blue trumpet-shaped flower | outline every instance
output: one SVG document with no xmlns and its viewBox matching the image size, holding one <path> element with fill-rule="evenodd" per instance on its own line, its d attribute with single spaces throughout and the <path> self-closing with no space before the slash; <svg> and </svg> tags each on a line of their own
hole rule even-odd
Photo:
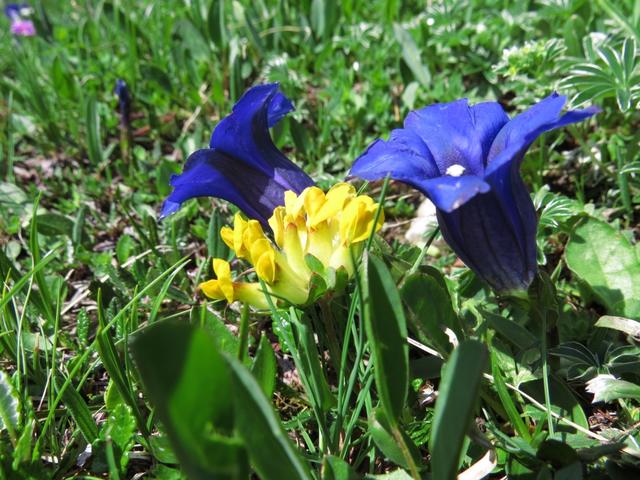
<svg viewBox="0 0 640 480">
<path fill-rule="evenodd" d="M 161 218 L 178 210 L 183 202 L 192 198 L 206 196 L 222 198 L 236 205 L 250 218 L 256 219 L 266 226 L 276 207 L 284 204 L 284 192 L 290 190 L 298 194 L 315 182 L 293 163 L 274 145 L 268 130 L 294 108 L 291 101 L 278 91 L 278 84 L 263 84 L 249 89 L 235 105 L 230 115 L 221 120 L 212 133 L 209 148 L 196 151 L 188 158 L 182 174 L 172 177 L 170 184 L 175 188 L 163 205 Z"/>
<path fill-rule="evenodd" d="M 121 79 L 117 79 L 116 84 L 114 88 L 114 92 L 118 98 L 118 104 L 119 108 L 121 125 L 127 128 L 130 124 L 131 100 L 131 96 L 126 82 Z"/>
<path fill-rule="evenodd" d="M 350 174 L 369 180 L 381 179 L 387 176 L 410 185 L 428 196 L 436 206 L 439 224 L 444 238 L 460 258 L 482 279 L 500 293 L 528 288 L 537 270 L 535 238 L 537 219 L 532 201 L 519 172 L 521 162 L 529 146 L 544 132 L 586 119 L 599 111 L 594 107 L 561 113 L 567 98 L 555 93 L 510 120 L 498 102 L 488 102 L 469 106 L 466 99 L 429 106 L 409 114 L 402 129 L 393 130 L 388 141 L 377 140 L 354 163 Z"/>
</svg>

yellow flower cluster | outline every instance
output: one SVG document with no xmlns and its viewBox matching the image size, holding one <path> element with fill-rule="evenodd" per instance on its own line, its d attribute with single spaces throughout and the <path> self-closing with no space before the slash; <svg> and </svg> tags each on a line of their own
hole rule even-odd
<svg viewBox="0 0 640 480">
<path fill-rule="evenodd" d="M 348 277 L 352 276 L 355 268 L 351 259 L 360 257 L 365 242 L 371 233 L 380 229 L 384 220 L 382 212 L 376 223 L 377 204 L 369 196 L 356 194 L 355 188 L 350 184 L 338 183 L 325 194 L 319 187 L 308 187 L 299 196 L 290 190 L 285 193 L 285 205 L 277 207 L 268 222 L 273 234 L 273 240 L 268 237 L 257 220 L 245 220 L 240 214 L 236 214 L 233 227 L 222 227 L 221 238 L 235 253 L 238 258 L 247 260 L 254 268 L 257 275 L 264 283 L 274 302 L 281 300 L 298 306 L 308 303 L 313 275 L 323 275 L 312 266 L 321 264 L 324 272 L 343 272 Z M 259 283 L 237 282 L 233 280 L 229 263 L 221 259 L 213 259 L 213 266 L 217 278 L 203 283 L 199 286 L 209 298 L 231 302 L 238 300 L 258 308 L 267 308 L 268 303 Z"/>
</svg>

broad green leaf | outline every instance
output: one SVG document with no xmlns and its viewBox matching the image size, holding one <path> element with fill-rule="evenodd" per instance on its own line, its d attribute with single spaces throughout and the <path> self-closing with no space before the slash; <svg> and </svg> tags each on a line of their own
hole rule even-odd
<svg viewBox="0 0 640 480">
<path fill-rule="evenodd" d="M 453 348 L 444 330 L 448 328 L 455 332 L 457 319 L 452 306 L 449 294 L 430 274 L 417 273 L 408 277 L 402 286 L 401 291 L 402 298 L 412 314 L 409 318 L 411 325 L 416 332 L 420 341 L 426 344 L 434 346 L 441 354 L 446 355 Z"/>
<path fill-rule="evenodd" d="M 525 328 L 510 319 L 501 316 L 493 313 L 482 310 L 481 312 L 483 317 L 493 329 L 497 331 L 501 337 L 515 346 L 522 351 L 526 350 L 538 344 L 539 340 Z"/>
<path fill-rule="evenodd" d="M 338 457 L 332 455 L 328 455 L 324 457 L 322 470 L 323 472 L 322 480 L 357 480 L 360 478 L 350 465 L 344 460 Z"/>
<path fill-rule="evenodd" d="M 223 353 L 227 353 L 233 355 L 237 353 L 239 345 L 239 340 L 237 336 L 232 333 L 222 319 L 203 305 L 193 310 L 192 322 L 196 323 L 201 318 L 203 322 L 202 325 L 210 334 L 215 343 L 218 352 Z"/>
<path fill-rule="evenodd" d="M 466 340 L 455 349 L 444 368 L 434 415 L 432 427 L 432 434 L 429 444 L 431 455 L 433 478 L 447 480 L 455 478 L 461 453 L 465 440 L 465 436 L 473 419 L 483 372 L 487 361 L 488 354 L 485 345 L 475 340 Z"/>
<path fill-rule="evenodd" d="M 214 338 L 206 331 L 186 323 L 174 321 L 166 321 L 153 324 L 130 339 L 130 348 L 146 392 L 170 440 L 173 449 L 183 468 L 190 478 L 200 479 L 211 478 L 247 478 L 246 454 L 239 440 L 231 436 L 233 424 L 233 404 L 237 399 L 227 393 L 231 391 L 231 376 L 227 365 L 218 351 Z"/>
<path fill-rule="evenodd" d="M 19 398 L 17 393 L 8 375 L 4 371 L 0 370 L 0 431 L 7 430 L 12 439 L 16 440 L 17 431 L 20 421 Z"/>
<path fill-rule="evenodd" d="M 54 213 L 49 213 L 45 214 L 37 215 L 37 229 L 40 234 L 49 236 L 58 235 L 65 235 L 72 236 L 74 227 L 74 222 L 68 218 L 62 215 Z"/>
<path fill-rule="evenodd" d="M 283 428 L 270 403 L 265 396 L 259 384 L 246 367 L 236 359 L 226 355 L 225 360 L 233 379 L 232 388 L 233 407 L 235 412 L 235 428 L 242 439 L 249 453 L 252 466 L 263 480 L 272 480 L 289 479 L 294 480 L 311 478 L 307 465 L 301 459 Z"/>
<path fill-rule="evenodd" d="M 390 423 L 395 425 L 400 417 L 406 401 L 408 389 L 408 349 L 406 323 L 398 290 L 387 268 L 381 260 L 373 256 L 368 256 L 366 260 L 365 277 L 363 281 L 365 308 L 365 325 L 370 346 L 375 364 L 374 372 L 376 385 L 382 406 Z"/>
<path fill-rule="evenodd" d="M 567 264 L 572 271 L 590 286 L 596 296 L 607 308 L 611 314 L 640 319 L 640 263 L 636 251 L 626 238 L 605 222 L 591 218 L 576 227 L 566 248 L 566 258 Z"/>
<path fill-rule="evenodd" d="M 254 361 L 252 367 L 252 373 L 260 385 L 266 397 L 271 398 L 275 387 L 277 368 L 275 355 L 269 339 L 263 334 L 261 337 Z"/>
<path fill-rule="evenodd" d="M 392 427 L 389 423 L 382 409 L 375 409 L 369 421 L 369 431 L 377 447 L 380 449 L 384 456 L 396 464 L 405 468 L 409 468 L 407 457 L 407 453 L 411 456 L 416 464 L 419 463 L 419 452 L 413 441 L 401 430 L 397 430 L 402 437 L 403 442 L 399 442 L 392 431 Z M 403 446 L 408 449 L 408 452 L 403 451 Z"/>
<path fill-rule="evenodd" d="M 549 380 L 549 384 L 551 407 L 554 412 L 576 423 L 585 428 L 590 428 L 583 409 L 577 398 L 565 383 L 554 376 L 550 376 Z M 524 383 L 520 387 L 524 392 L 532 396 L 540 403 L 544 403 L 544 391 L 542 379 Z"/>
</svg>

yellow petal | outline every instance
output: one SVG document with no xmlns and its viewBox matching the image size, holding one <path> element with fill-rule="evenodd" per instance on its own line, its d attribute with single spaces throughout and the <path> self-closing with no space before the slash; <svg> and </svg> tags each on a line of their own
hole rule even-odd
<svg viewBox="0 0 640 480">
<path fill-rule="evenodd" d="M 255 241 L 251 247 L 251 260 L 256 270 L 257 275 L 263 280 L 268 283 L 273 283 L 276 278 L 276 271 L 275 250 L 269 241 L 266 238 Z"/>
<path fill-rule="evenodd" d="M 294 191 L 286 191 L 284 195 L 285 199 L 285 209 L 286 213 L 294 219 L 294 220 L 302 216 L 304 207 L 304 197 L 306 189 L 298 196 Z"/>
<path fill-rule="evenodd" d="M 282 248 L 284 240 L 285 222 L 285 207 L 279 206 L 274 210 L 273 215 L 269 218 L 268 223 L 271 228 L 273 232 L 274 238 L 277 245 Z"/>
<path fill-rule="evenodd" d="M 261 239 L 266 239 L 264 232 L 260 223 L 256 220 L 249 220 L 243 232 L 243 248 L 248 251 L 251 251 L 253 244 L 257 241 Z"/>
<path fill-rule="evenodd" d="M 220 231 L 220 235 L 223 241 L 229 248 L 235 252 L 234 234 L 234 230 L 228 226 L 224 226 Z"/>
<path fill-rule="evenodd" d="M 217 258 L 213 258 L 213 266 L 214 272 L 217 278 L 217 284 L 216 288 L 221 292 L 229 303 L 233 302 L 234 298 L 234 291 L 231 273 L 230 264 L 225 260 Z"/>
<path fill-rule="evenodd" d="M 325 194 L 319 187 L 310 187 L 304 190 L 304 206 L 307 216 L 307 225 L 313 226 L 317 224 L 316 216 L 320 211 L 325 202 Z"/>
<path fill-rule="evenodd" d="M 326 200 L 314 217 L 313 221 L 309 226 L 315 226 L 323 221 L 327 221 L 342 211 L 350 200 L 355 197 L 356 192 L 354 187 L 350 184 L 342 182 L 335 185 L 326 193 Z"/>
<path fill-rule="evenodd" d="M 243 219 L 240 213 L 236 213 L 234 217 L 234 230 L 233 228 L 234 237 L 233 239 L 234 249 L 238 258 L 246 258 L 248 255 L 248 250 L 244 247 L 243 240 L 243 235 L 247 225 L 247 221 Z"/>
<path fill-rule="evenodd" d="M 207 297 L 216 300 L 225 300 L 226 298 L 222 291 L 219 287 L 219 280 L 213 279 L 199 284 L 199 287 Z"/>
<path fill-rule="evenodd" d="M 342 213 L 340 221 L 340 236 L 343 244 L 348 245 L 366 240 L 371 233 L 378 206 L 369 196 L 362 195 L 355 198 L 348 203 Z M 383 221 L 383 217 L 381 214 L 376 226 L 376 231 L 381 228 Z"/>
</svg>

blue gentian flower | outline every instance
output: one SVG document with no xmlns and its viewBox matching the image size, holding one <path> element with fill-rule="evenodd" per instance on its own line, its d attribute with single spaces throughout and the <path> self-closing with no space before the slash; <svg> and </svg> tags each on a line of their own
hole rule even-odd
<svg viewBox="0 0 640 480">
<path fill-rule="evenodd" d="M 128 127 L 130 123 L 131 99 L 130 93 L 127 85 L 125 81 L 121 79 L 117 79 L 114 91 L 118 98 L 118 100 L 121 124 L 125 127 Z"/>
<path fill-rule="evenodd" d="M 466 265 L 495 290 L 502 293 L 528 288 L 536 272 L 536 234 L 537 218 L 532 201 L 519 172 L 521 162 L 530 145 L 544 132 L 586 119 L 599 111 L 594 107 L 561 113 L 567 98 L 555 93 L 510 120 L 498 102 L 488 102 L 469 106 L 466 99 L 429 106 L 409 114 L 402 129 L 393 130 L 388 141 L 377 140 L 354 163 L 350 174 L 369 180 L 381 179 L 387 176 L 410 185 L 425 194 L 436 205 L 438 221 L 445 240 Z"/>
<path fill-rule="evenodd" d="M 298 194 L 315 183 L 304 172 L 287 158 L 273 143 L 268 130 L 294 108 L 291 101 L 278 91 L 279 85 L 274 83 L 255 86 L 247 91 L 233 108 L 232 113 L 220 121 L 212 133 L 209 148 L 199 150 L 190 155 L 181 175 L 173 176 L 170 182 L 174 189 L 163 205 L 161 218 L 178 210 L 183 202 L 194 197 L 210 196 L 224 199 L 236 205 L 250 218 L 256 219 L 266 226 L 276 207 L 284 204 L 284 191 L 291 190 Z"/>
</svg>

